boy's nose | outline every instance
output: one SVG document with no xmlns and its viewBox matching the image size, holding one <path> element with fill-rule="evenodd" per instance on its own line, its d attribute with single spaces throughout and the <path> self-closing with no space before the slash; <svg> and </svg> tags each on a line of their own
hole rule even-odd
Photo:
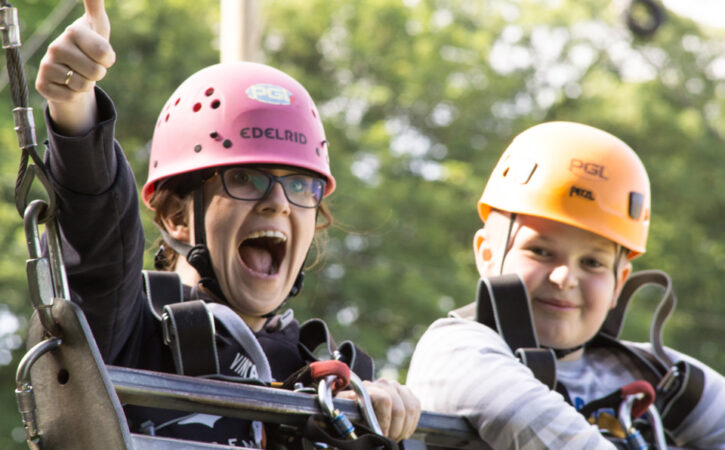
<svg viewBox="0 0 725 450">
<path fill-rule="evenodd" d="M 563 290 L 569 289 L 574 287 L 578 285 L 578 281 L 576 276 L 574 272 L 568 264 L 561 264 L 554 268 L 551 272 L 549 276 L 550 281 L 558 287 Z"/>
</svg>

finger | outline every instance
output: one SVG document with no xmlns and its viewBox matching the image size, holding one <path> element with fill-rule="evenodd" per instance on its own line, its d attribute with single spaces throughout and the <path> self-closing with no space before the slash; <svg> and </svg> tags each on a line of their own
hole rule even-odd
<svg viewBox="0 0 725 450">
<path fill-rule="evenodd" d="M 399 391 L 399 385 L 396 383 L 389 383 L 387 386 L 390 399 L 389 414 L 389 426 L 386 435 L 392 439 L 397 441 L 402 439 L 406 427 L 407 417 L 407 413 L 404 402 Z"/>
<path fill-rule="evenodd" d="M 84 0 L 84 5 L 86 13 L 86 17 L 92 29 L 107 40 L 110 38 L 110 22 L 107 14 L 105 8 L 104 0 Z"/>
<path fill-rule="evenodd" d="M 388 436 L 388 432 L 390 428 L 391 414 L 391 398 L 387 388 L 377 385 L 377 381 L 373 383 L 365 380 L 363 383 L 373 406 L 373 411 L 382 431 L 383 435 Z M 345 390 L 337 393 L 335 398 L 339 398 L 357 401 L 357 397 L 355 392 L 351 390 Z"/>
<path fill-rule="evenodd" d="M 420 417 L 422 408 L 419 400 L 407 386 L 400 386 L 398 391 L 403 401 L 405 412 L 405 423 L 402 429 L 400 439 L 406 439 L 413 435 L 417 427 Z"/>
<path fill-rule="evenodd" d="M 76 30 L 58 43 L 54 42 L 51 46 L 41 62 L 41 65 L 46 65 L 52 68 L 57 68 L 57 66 L 65 66 L 66 70 L 71 69 L 92 81 L 98 81 L 104 78 L 107 72 L 106 67 L 87 54 L 88 49 L 75 44 L 75 40 L 81 41 L 85 40 L 80 35 L 84 33 L 89 34 L 96 34 L 91 31 L 86 29 Z M 47 75 L 58 75 L 56 71 L 50 71 Z M 97 35 L 94 39 L 97 41 L 102 41 Z M 115 58 L 115 54 L 111 53 L 108 57 Z M 51 81 L 58 82 L 57 78 L 51 78 Z"/>
</svg>

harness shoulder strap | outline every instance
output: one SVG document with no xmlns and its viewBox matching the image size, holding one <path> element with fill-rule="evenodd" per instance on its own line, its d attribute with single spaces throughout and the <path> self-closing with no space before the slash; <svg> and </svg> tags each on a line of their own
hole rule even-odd
<svg viewBox="0 0 725 450">
<path fill-rule="evenodd" d="M 516 273 L 492 277 L 483 277 L 479 280 L 474 316 L 475 320 L 497 331 L 521 362 L 528 367 L 541 382 L 554 389 L 556 382 L 556 359 L 552 350 L 540 348 L 536 334 L 528 296 L 523 280 Z M 455 311 L 459 314 L 470 314 L 470 307 L 464 307 Z"/>
<path fill-rule="evenodd" d="M 624 285 L 616 306 L 609 314 L 594 342 L 600 344 L 615 346 L 624 351 L 643 367 L 653 374 L 655 378 L 652 383 L 656 388 L 656 405 L 662 417 L 663 423 L 666 429 L 673 430 L 685 419 L 698 403 L 704 390 L 704 374 L 701 369 L 684 361 L 673 362 L 665 352 L 662 342 L 662 331 L 667 318 L 675 310 L 676 300 L 670 277 L 664 272 L 657 270 L 644 270 L 632 274 Z M 650 342 L 652 346 L 652 354 L 639 348 L 625 344 L 618 340 L 621 330 L 625 313 L 630 300 L 639 289 L 648 284 L 660 285 L 664 290 L 662 297 L 655 311 L 650 328 Z"/>
<path fill-rule="evenodd" d="M 199 376 L 219 373 L 219 367 L 215 333 L 214 319 L 206 304 L 203 300 L 194 300 L 181 303 L 172 303 L 164 306 L 162 318 L 162 326 L 165 343 L 170 347 L 177 373 L 182 375 Z"/>
<path fill-rule="evenodd" d="M 146 293 L 149 310 L 161 323 L 165 344 L 170 347 L 176 370 L 178 374 L 194 376 L 214 374 L 219 373 L 218 353 L 216 343 L 214 317 L 203 300 L 184 301 L 183 285 L 179 276 L 176 272 L 164 271 L 143 271 L 144 288 Z"/>
<path fill-rule="evenodd" d="M 152 271 L 144 270 L 142 273 L 148 308 L 157 320 L 161 321 L 163 313 L 164 306 L 171 303 L 178 303 L 183 302 L 183 285 L 179 276 L 176 272 L 170 271 Z"/>
</svg>

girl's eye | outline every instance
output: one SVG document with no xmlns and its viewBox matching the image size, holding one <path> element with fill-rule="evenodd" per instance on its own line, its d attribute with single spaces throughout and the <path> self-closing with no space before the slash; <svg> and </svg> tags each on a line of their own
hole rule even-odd
<svg viewBox="0 0 725 450">
<path fill-rule="evenodd" d="M 290 182 L 289 186 L 293 192 L 298 192 L 296 193 L 302 192 L 306 189 L 306 184 L 303 180 L 297 179 Z"/>
<path fill-rule="evenodd" d="M 236 172 L 232 174 L 231 180 L 234 184 L 239 185 L 243 185 L 249 182 L 250 181 L 250 177 L 249 173 L 245 172 Z"/>
</svg>

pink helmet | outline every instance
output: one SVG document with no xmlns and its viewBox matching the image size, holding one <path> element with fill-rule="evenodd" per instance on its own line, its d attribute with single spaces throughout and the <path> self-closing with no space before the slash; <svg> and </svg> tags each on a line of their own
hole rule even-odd
<svg viewBox="0 0 725 450">
<path fill-rule="evenodd" d="M 287 74 L 266 65 L 248 62 L 220 63 L 200 70 L 181 84 L 166 103 L 157 122 L 151 146 L 148 178 L 142 190 L 142 197 L 147 206 L 158 181 L 173 176 L 219 166 L 245 164 L 276 164 L 299 167 L 319 173 L 327 179 L 325 197 L 335 189 L 335 181 L 330 171 L 327 143 L 321 120 L 313 101 L 303 86 Z"/>
</svg>

